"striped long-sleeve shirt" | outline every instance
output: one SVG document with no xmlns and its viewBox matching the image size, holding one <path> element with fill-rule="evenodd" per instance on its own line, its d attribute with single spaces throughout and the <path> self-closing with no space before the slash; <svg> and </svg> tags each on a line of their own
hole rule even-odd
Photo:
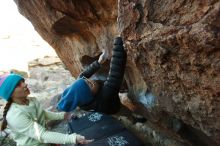
<svg viewBox="0 0 220 146">
<path fill-rule="evenodd" d="M 8 128 L 10 129 L 12 137 L 16 141 L 17 145 L 18 146 L 48 146 L 48 143 L 63 144 L 77 143 L 76 142 L 76 134 L 71 134 L 71 135 L 54 132 L 49 131 L 45 128 L 46 122 L 46 121 L 51 120 L 56 120 L 63 119 L 64 117 L 64 113 L 55 113 L 44 110 L 40 104 L 36 99 L 37 98 L 29 98 L 29 105 L 21 105 L 14 103 L 13 102 L 8 112 L 6 117 L 8 124 Z"/>
</svg>

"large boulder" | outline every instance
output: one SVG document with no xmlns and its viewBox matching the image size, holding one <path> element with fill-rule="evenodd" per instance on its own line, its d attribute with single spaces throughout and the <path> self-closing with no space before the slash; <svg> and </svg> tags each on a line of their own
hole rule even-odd
<svg viewBox="0 0 220 146">
<path fill-rule="evenodd" d="M 139 111 L 152 122 L 162 125 L 168 121 L 177 122 L 178 127 L 170 130 L 176 132 L 181 131 L 183 127 L 196 135 L 202 135 L 201 144 L 214 143 L 211 145 L 220 144 L 220 40 L 220 1 L 216 0 L 207 0 L 203 1 L 197 0 L 121 0 L 59 0 L 14 0 L 16 3 L 21 14 L 31 21 L 35 29 L 55 50 L 58 55 L 72 75 L 76 77 L 83 67 L 95 60 L 100 53 L 104 49 L 111 52 L 114 37 L 117 35 L 122 35 L 128 54 L 128 59 L 125 77 L 130 97 L 138 106 Z"/>
</svg>

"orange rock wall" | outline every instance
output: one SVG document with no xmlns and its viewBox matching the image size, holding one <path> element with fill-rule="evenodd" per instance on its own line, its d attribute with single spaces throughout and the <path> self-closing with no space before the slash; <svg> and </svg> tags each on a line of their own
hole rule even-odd
<svg viewBox="0 0 220 146">
<path fill-rule="evenodd" d="M 111 52 L 113 38 L 117 35 L 122 35 L 128 54 L 128 59 L 125 77 L 131 99 L 140 106 L 140 109 L 145 117 L 154 122 L 159 123 L 169 117 L 175 117 L 188 125 L 197 129 L 212 139 L 216 143 L 220 144 L 220 38 L 220 0 L 214 0 L 117 0 L 35 0 L 14 0 L 16 3 L 21 14 L 31 21 L 36 30 L 55 50 L 60 58 L 73 75 L 77 76 L 83 66 L 89 63 L 100 55 L 102 48 Z M 168 117 L 163 117 L 165 112 Z"/>
</svg>

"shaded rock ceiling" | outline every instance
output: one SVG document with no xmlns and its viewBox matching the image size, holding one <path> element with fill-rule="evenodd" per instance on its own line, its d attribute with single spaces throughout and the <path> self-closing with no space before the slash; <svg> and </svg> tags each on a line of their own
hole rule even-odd
<svg viewBox="0 0 220 146">
<path fill-rule="evenodd" d="M 204 134 L 214 142 L 220 144 L 220 0 L 118 0 L 120 1 L 112 0 L 14 0 L 18 7 L 20 13 L 30 20 L 36 30 L 55 50 L 57 54 L 75 78 L 83 68 L 83 67 L 96 59 L 103 49 L 108 50 L 110 53 L 113 43 L 113 38 L 118 35 L 121 35 L 125 43 L 128 55 L 128 59 L 125 77 L 130 97 L 135 104 L 139 107 L 137 113 L 141 111 L 144 116 L 155 123 L 161 124 L 168 119 L 177 119 L 181 121 L 185 124 L 198 130 Z"/>
</svg>

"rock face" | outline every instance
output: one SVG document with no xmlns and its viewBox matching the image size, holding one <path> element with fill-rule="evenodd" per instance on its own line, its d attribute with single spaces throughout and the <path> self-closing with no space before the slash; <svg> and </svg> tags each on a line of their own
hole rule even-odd
<svg viewBox="0 0 220 146">
<path fill-rule="evenodd" d="M 55 50 L 72 75 L 76 77 L 83 67 L 95 60 L 103 48 L 111 52 L 112 45 L 114 37 L 119 34 L 123 37 L 128 55 L 127 67 L 125 77 L 130 97 L 134 103 L 138 105 L 139 112 L 141 111 L 145 117 L 154 123 L 167 128 L 167 132 L 173 132 L 180 135 L 184 139 L 191 140 L 183 135 L 185 129 L 202 139 L 190 141 L 194 144 L 207 145 L 213 143 L 212 145 L 220 144 L 220 40 L 220 0 L 154 0 L 109 0 L 105 1 L 89 0 L 33 0 L 29 1 L 15 0 L 21 14 L 31 21 L 36 30 Z"/>
</svg>

